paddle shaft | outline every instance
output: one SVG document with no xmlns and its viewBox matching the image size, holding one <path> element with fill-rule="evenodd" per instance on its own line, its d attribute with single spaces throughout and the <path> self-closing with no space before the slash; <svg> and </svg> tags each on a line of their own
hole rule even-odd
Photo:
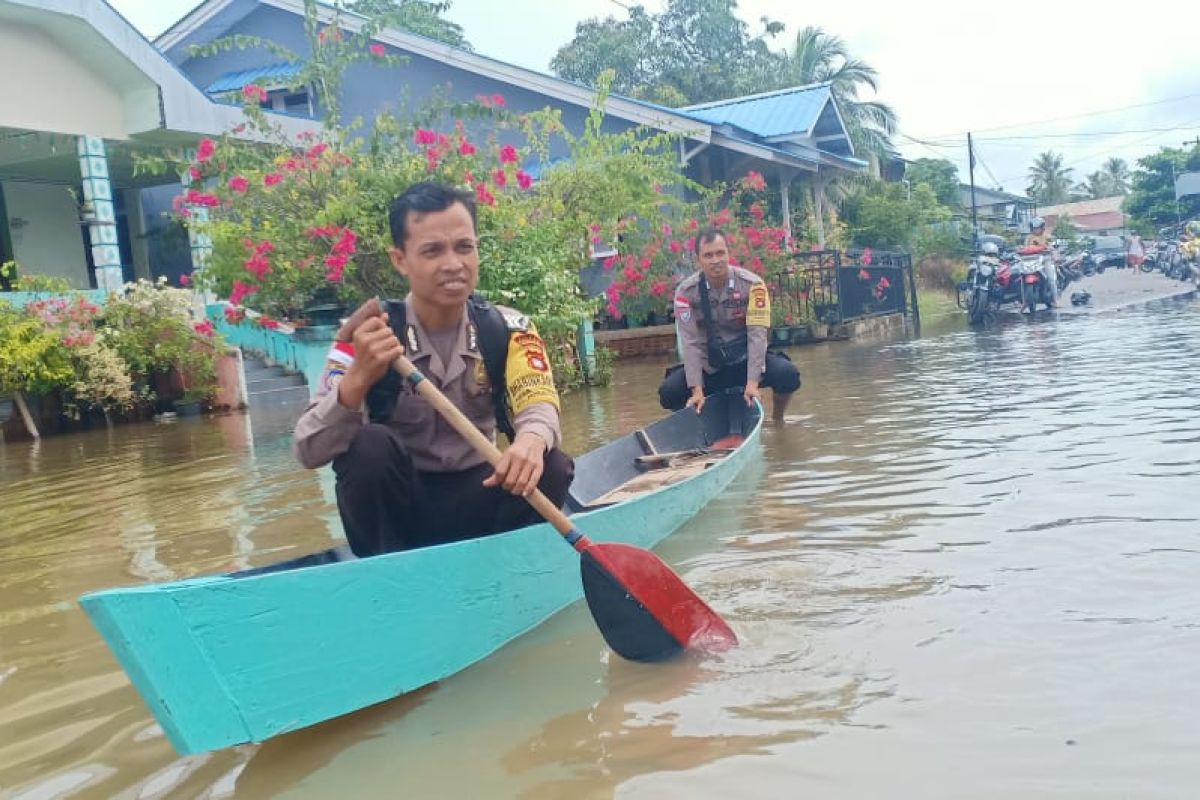
<svg viewBox="0 0 1200 800">
<path fill-rule="evenodd" d="M 472 446 L 482 456 L 494 467 L 501 459 L 502 453 L 453 403 L 404 356 L 399 356 L 393 363 L 394 368 L 413 385 L 414 389 L 432 405 Z M 571 537 L 579 535 L 569 518 L 535 486 L 532 493 L 525 498 L 544 519 L 551 523 L 556 530 L 574 544 Z"/>
</svg>

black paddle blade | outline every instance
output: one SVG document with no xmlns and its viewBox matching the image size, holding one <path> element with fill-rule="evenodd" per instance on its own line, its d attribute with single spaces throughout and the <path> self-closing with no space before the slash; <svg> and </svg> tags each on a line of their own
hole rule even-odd
<svg viewBox="0 0 1200 800">
<path fill-rule="evenodd" d="M 622 543 L 588 543 L 580 551 L 584 590 L 590 609 L 606 641 L 621 657 L 637 661 L 656 661 L 671 657 L 686 647 L 721 653 L 737 645 L 737 638 L 730 626 L 676 575 L 668 565 L 652 552 Z"/>
<path fill-rule="evenodd" d="M 589 547 L 581 552 L 581 571 L 585 598 L 598 628 L 611 649 L 627 660 L 643 662 L 662 661 L 681 653 L 684 648 L 644 604 L 640 602 L 608 568 L 599 562 Z"/>
</svg>

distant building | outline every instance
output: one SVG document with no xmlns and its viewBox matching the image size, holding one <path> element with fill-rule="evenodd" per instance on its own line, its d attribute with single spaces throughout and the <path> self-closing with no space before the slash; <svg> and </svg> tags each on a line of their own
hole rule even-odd
<svg viewBox="0 0 1200 800">
<path fill-rule="evenodd" d="M 974 190 L 974 201 L 976 208 L 976 216 L 981 224 L 987 222 L 998 224 L 1010 229 L 1021 229 L 1028 218 L 1032 216 L 1035 208 L 1034 201 L 1026 197 L 996 190 L 987 189 L 977 186 Z M 972 191 L 969 184 L 960 184 L 960 199 L 968 220 L 972 204 Z"/>
<path fill-rule="evenodd" d="M 1125 216 L 1121 209 L 1125 198 L 1121 196 L 1111 197 L 1043 207 L 1038 209 L 1038 213 L 1046 222 L 1048 232 L 1052 232 L 1058 221 L 1064 214 L 1069 216 L 1071 222 L 1080 233 L 1092 235 L 1110 235 L 1123 233 L 1125 228 Z"/>
</svg>

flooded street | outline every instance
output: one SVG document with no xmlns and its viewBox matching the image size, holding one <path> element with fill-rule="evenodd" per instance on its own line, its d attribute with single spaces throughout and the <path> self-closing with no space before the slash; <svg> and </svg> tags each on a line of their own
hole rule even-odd
<svg viewBox="0 0 1200 800">
<path fill-rule="evenodd" d="M 738 631 L 743 645 L 731 652 L 647 667 L 611 658 L 581 603 L 464 673 L 403 698 L 259 745 L 178 759 L 75 601 L 83 592 L 266 564 L 326 547 L 339 536 L 331 472 L 304 472 L 289 453 L 292 412 L 116 428 L 0 447 L 0 797 L 5 798 L 512 798 L 1183 798 L 1200 786 L 1200 581 L 1200 302 L 1182 300 L 1100 314 L 1008 320 L 970 332 L 957 319 L 913 339 L 820 345 L 791 351 L 805 379 L 788 424 L 763 430 L 764 459 L 658 550 Z M 579 452 L 660 416 L 655 393 L 662 363 L 622 363 L 615 386 L 566 398 L 567 449 Z"/>
</svg>

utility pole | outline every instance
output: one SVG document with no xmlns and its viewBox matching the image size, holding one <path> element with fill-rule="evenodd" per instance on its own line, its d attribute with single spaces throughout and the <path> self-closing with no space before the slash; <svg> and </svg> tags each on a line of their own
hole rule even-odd
<svg viewBox="0 0 1200 800">
<path fill-rule="evenodd" d="M 975 186 L 974 174 L 975 158 L 973 148 L 973 142 L 972 135 L 969 131 L 967 135 L 968 143 L 969 177 L 970 181 L 971 197 L 972 246 L 973 251 L 978 251 L 979 247 L 978 238 L 977 212 Z"/>
<path fill-rule="evenodd" d="M 1180 209 L 1179 200 L 1176 188 L 1177 177 L 1174 163 L 1171 160 L 1169 163 L 1171 171 L 1171 189 L 1174 201 L 1177 223 L 1177 227 L 1182 230 L 1181 216 Z"/>
</svg>

